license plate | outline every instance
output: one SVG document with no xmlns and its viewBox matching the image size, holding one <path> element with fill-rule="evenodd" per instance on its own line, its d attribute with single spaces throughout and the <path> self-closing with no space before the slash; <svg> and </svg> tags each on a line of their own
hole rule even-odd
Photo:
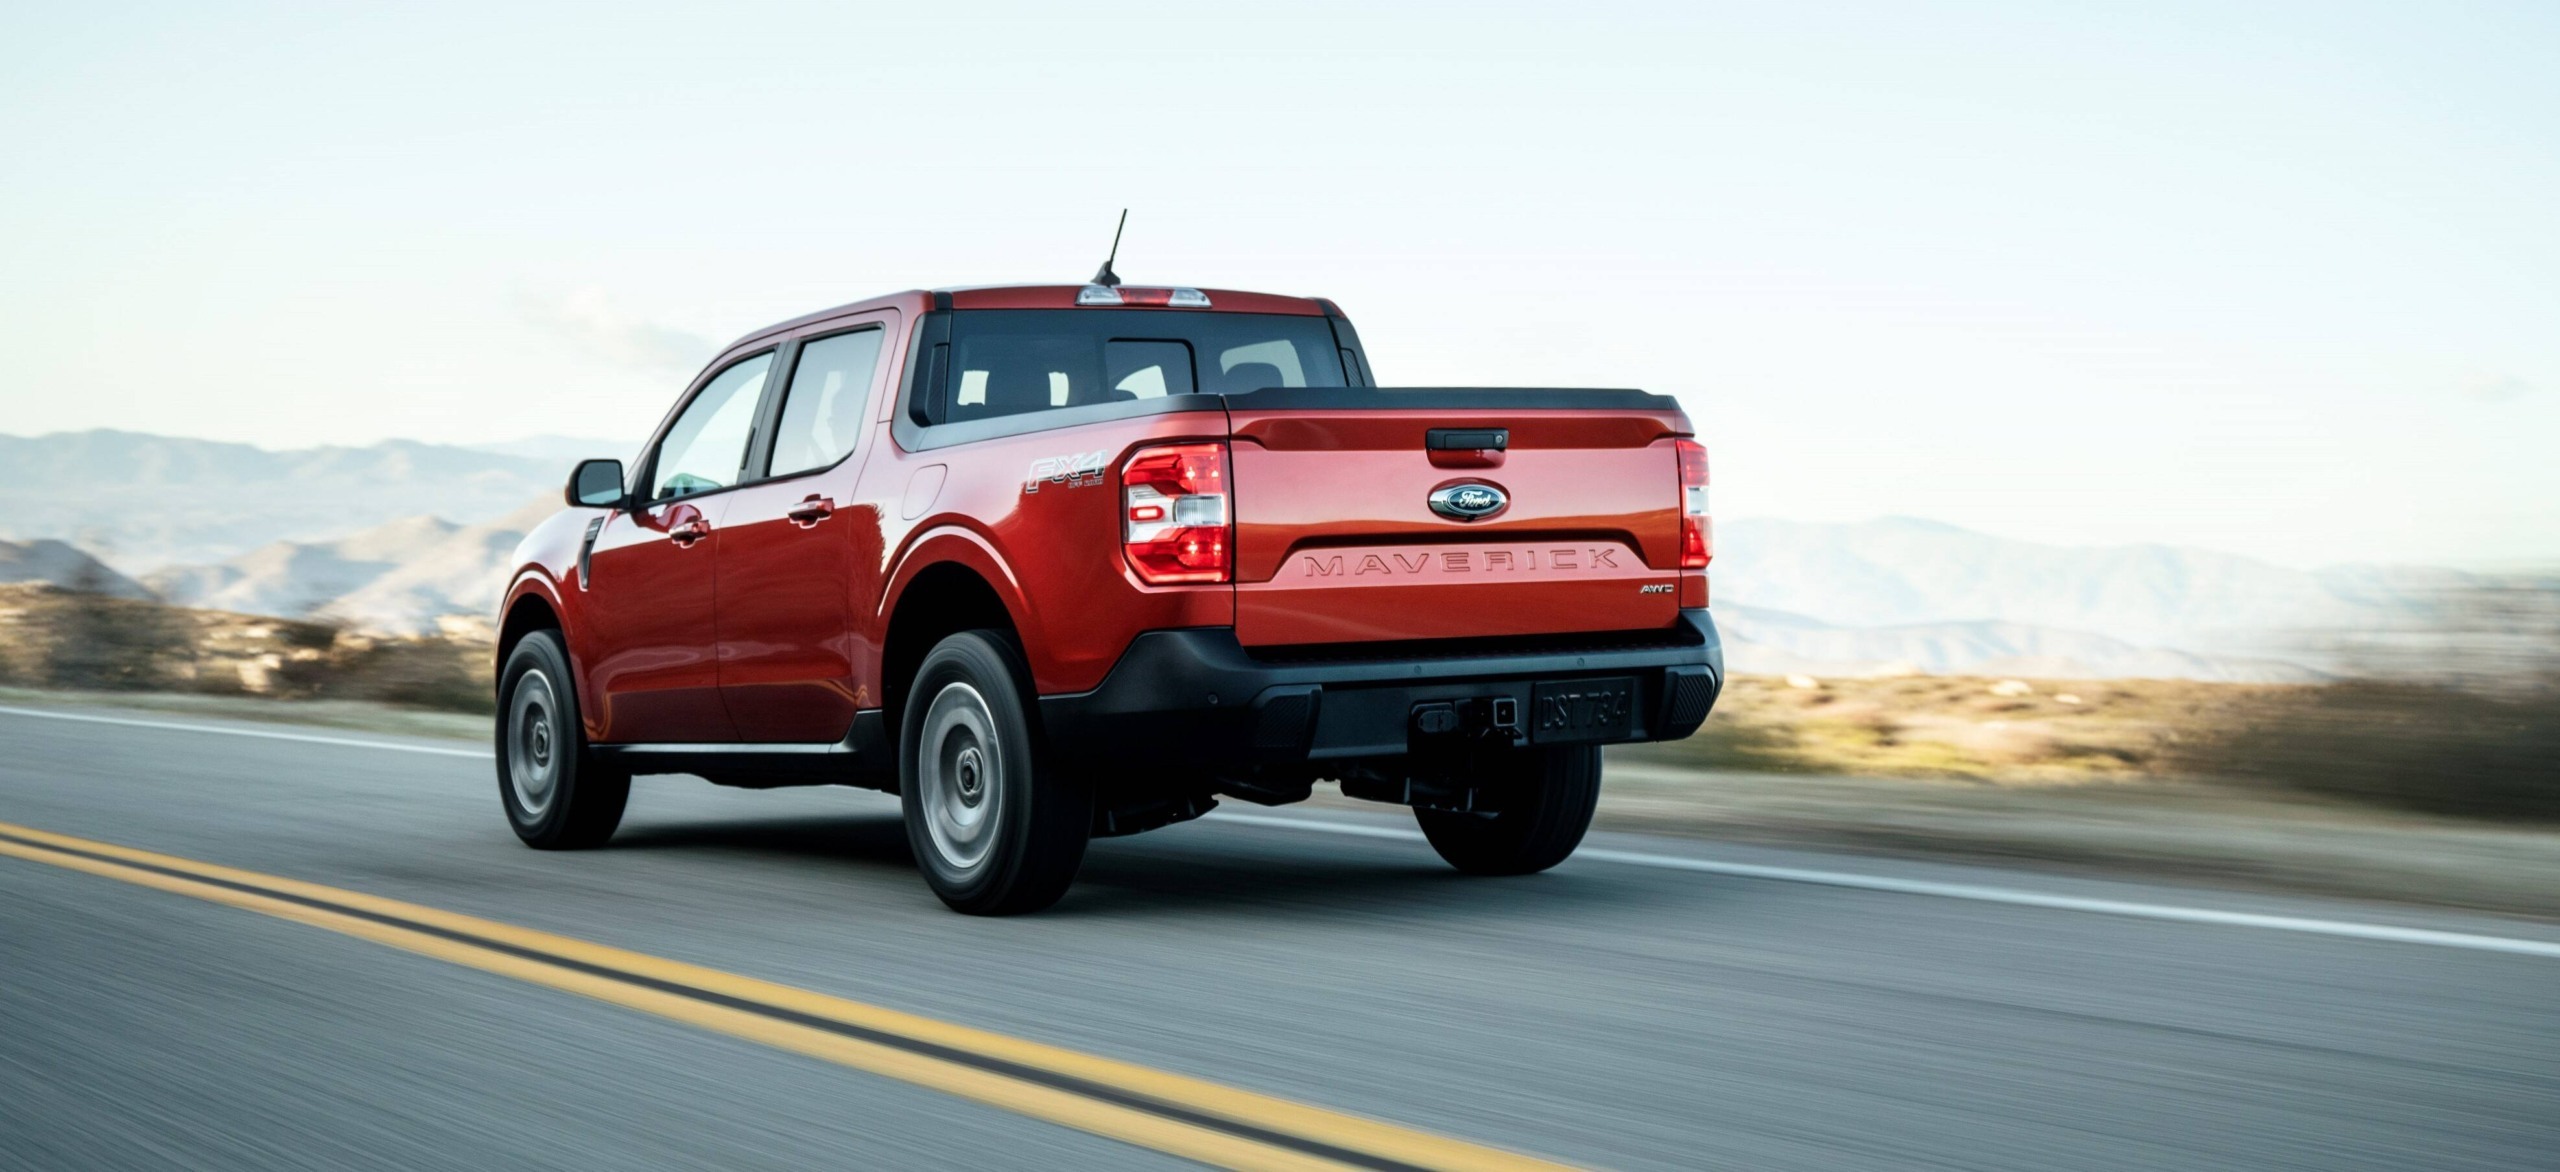
<svg viewBox="0 0 2560 1172">
<path fill-rule="evenodd" d="M 1542 682 L 1533 685 L 1531 737 L 1532 743 L 1566 743 L 1621 739 L 1629 734 L 1635 692 L 1634 679 L 1622 677 L 1608 679 Z"/>
</svg>

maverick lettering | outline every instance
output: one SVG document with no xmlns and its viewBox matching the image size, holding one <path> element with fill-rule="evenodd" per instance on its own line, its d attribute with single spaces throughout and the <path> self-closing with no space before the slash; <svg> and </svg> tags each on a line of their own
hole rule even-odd
<svg viewBox="0 0 2560 1172">
<path fill-rule="evenodd" d="M 1302 576 L 1311 578 L 1418 575 L 1433 571 L 1445 574 L 1498 574 L 1540 570 L 1571 571 L 1610 571 L 1624 568 L 1618 557 L 1626 551 L 1613 547 L 1538 547 L 1517 549 L 1407 552 L 1393 551 L 1383 554 L 1307 554 L 1299 558 Z"/>
</svg>

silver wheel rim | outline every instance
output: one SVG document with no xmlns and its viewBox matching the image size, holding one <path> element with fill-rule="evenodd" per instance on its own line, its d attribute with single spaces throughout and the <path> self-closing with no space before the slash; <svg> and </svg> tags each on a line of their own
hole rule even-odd
<svg viewBox="0 0 2560 1172">
<path fill-rule="evenodd" d="M 532 669 L 519 679 L 510 701 L 507 744 L 509 780 L 519 806 L 527 815 L 538 818 L 546 812 L 557 791 L 564 749 L 554 724 L 561 710 L 556 693 L 545 672 Z"/>
<path fill-rule="evenodd" d="M 930 838 L 941 860 L 956 870 L 969 871 L 983 864 L 992 850 L 1005 788 L 1006 770 L 993 715 L 984 697 L 970 684 L 956 682 L 945 686 L 933 699 L 923 719 L 919 758 L 919 797 Z"/>
</svg>

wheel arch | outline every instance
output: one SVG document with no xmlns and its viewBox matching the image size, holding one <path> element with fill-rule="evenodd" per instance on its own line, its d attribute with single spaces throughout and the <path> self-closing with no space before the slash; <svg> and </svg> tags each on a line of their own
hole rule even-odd
<svg viewBox="0 0 2560 1172">
<path fill-rule="evenodd" d="M 975 535 L 953 530 L 946 539 L 922 542 L 900 568 L 885 598 L 880 676 L 884 713 L 890 729 L 899 729 L 909 688 L 918 667 L 935 644 L 952 634 L 971 629 L 998 629 L 1013 637 L 1019 652 L 1034 633 L 1025 629 L 1023 600 L 1019 585 Z"/>
<path fill-rule="evenodd" d="M 504 608 L 496 638 L 497 666 L 502 669 L 506 658 L 525 635 L 537 630 L 566 631 L 560 606 L 532 575 L 517 582 Z"/>
<path fill-rule="evenodd" d="M 571 650 L 567 626 L 568 616 L 540 572 L 526 571 L 510 589 L 501 614 L 495 644 L 492 671 L 492 690 L 503 689 L 507 659 L 526 636 L 541 630 L 555 631 L 569 660 L 571 682 L 581 710 L 580 717 L 591 736 L 598 731 L 591 713 L 584 711 L 590 696 L 578 659 Z"/>
</svg>

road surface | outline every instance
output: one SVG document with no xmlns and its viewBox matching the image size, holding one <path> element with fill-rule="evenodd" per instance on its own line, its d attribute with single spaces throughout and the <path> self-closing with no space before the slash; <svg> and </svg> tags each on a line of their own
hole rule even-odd
<svg viewBox="0 0 2560 1172">
<path fill-rule="evenodd" d="M 2560 1157 L 2560 928 L 2516 921 L 1975 867 L 1601 835 L 1558 871 L 1521 880 L 1468 880 L 1446 870 L 1398 817 L 1258 811 L 1095 844 L 1077 888 L 1051 913 L 994 922 L 947 913 L 913 874 L 892 799 L 851 790 L 726 791 L 686 778 L 643 779 L 615 843 L 592 854 L 536 854 L 513 841 L 478 746 L 94 709 L 0 710 L 0 1168 L 1134 1168 L 1235 1165 L 1460 1166 L 1502 1152 L 1614 1168 L 2555 1168 Z"/>
</svg>

